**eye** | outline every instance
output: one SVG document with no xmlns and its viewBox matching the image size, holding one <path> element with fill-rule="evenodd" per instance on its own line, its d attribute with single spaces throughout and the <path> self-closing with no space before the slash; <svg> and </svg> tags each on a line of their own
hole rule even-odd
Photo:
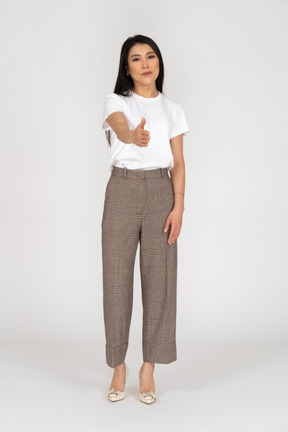
<svg viewBox="0 0 288 432">
<path fill-rule="evenodd" d="M 152 54 L 147 57 L 149 58 L 155 58 L 155 55 Z M 134 62 L 140 59 L 138 58 L 134 58 L 132 61 Z"/>
</svg>

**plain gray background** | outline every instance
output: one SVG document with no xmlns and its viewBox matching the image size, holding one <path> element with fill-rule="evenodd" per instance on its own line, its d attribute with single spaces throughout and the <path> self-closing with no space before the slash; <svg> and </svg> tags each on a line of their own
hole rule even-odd
<svg viewBox="0 0 288 432">
<path fill-rule="evenodd" d="M 122 44 L 127 37 L 140 33 L 153 38 L 162 52 L 165 69 L 164 94 L 182 104 L 191 132 L 183 139 L 186 170 L 185 208 L 182 231 L 178 240 L 178 361 L 168 366 L 156 365 L 157 370 L 171 371 L 169 381 L 163 377 L 168 393 L 177 385 L 179 401 L 183 382 L 186 396 L 196 378 L 198 386 L 219 379 L 233 363 L 221 356 L 221 346 L 238 348 L 243 345 L 255 346 L 281 347 L 275 362 L 287 355 L 287 247 L 288 243 L 287 166 L 288 160 L 287 137 L 288 91 L 287 28 L 288 2 L 283 0 L 221 1 L 109 1 L 0 1 L 0 36 L 1 56 L 0 105 L 1 269 L 0 338 L 8 376 L 24 377 L 43 366 L 47 375 L 50 365 L 60 382 L 69 368 L 79 356 L 79 371 L 89 370 L 84 379 L 90 390 L 97 390 L 101 398 L 109 384 L 113 372 L 105 364 L 104 329 L 102 305 L 101 222 L 105 189 L 110 173 L 108 165 L 110 153 L 101 125 L 104 97 L 114 90 Z M 15 394 L 24 396 L 27 386 L 12 392 L 7 377 L 7 394 L 3 390 L 2 401 L 7 404 L 2 431 L 66 430 L 94 430 L 94 415 L 99 408 L 96 396 L 91 394 L 91 411 L 71 423 L 56 416 L 54 422 L 45 417 L 29 422 L 29 414 L 34 415 L 35 402 L 26 399 L 25 418 L 18 426 L 12 414 Z M 135 267 L 134 304 L 127 359 L 130 363 L 137 397 L 137 372 L 142 362 L 141 339 L 142 313 L 138 249 Z M 236 430 L 251 426 L 244 413 L 231 411 L 203 412 L 203 423 L 197 423 L 197 431 L 212 430 Z M 271 431 L 280 431 L 288 422 L 283 410 L 271 423 Z M 196 421 L 188 404 L 186 416 L 171 418 L 170 425 Z M 260 430 L 269 430 L 270 424 L 267 417 Z M 18 369 L 24 356 L 27 361 L 27 369 Z M 179 366 L 185 366 L 185 377 L 179 378 Z M 281 402 L 287 401 L 287 394 L 280 388 Z M 100 374 L 93 383 L 87 384 L 93 373 Z M 287 367 L 280 373 L 287 385 Z M 260 419 L 267 411 L 258 407 Z M 39 401 L 48 397 L 46 393 L 38 396 Z M 63 353 L 63 365 L 56 368 Z M 31 360 L 38 366 L 29 369 Z M 162 407 L 167 415 L 166 401 Z"/>
</svg>

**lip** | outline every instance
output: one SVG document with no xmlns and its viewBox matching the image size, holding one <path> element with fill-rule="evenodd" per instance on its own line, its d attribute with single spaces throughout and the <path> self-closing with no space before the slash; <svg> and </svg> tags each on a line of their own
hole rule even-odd
<svg viewBox="0 0 288 432">
<path fill-rule="evenodd" d="M 152 74 L 152 72 L 145 72 L 147 73 L 143 73 L 142 75 L 147 76 Z"/>
</svg>

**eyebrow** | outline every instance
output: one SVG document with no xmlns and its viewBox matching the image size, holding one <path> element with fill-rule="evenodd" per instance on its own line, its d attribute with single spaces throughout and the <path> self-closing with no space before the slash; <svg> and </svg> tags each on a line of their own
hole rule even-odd
<svg viewBox="0 0 288 432">
<path fill-rule="evenodd" d="M 150 51 L 145 54 L 147 55 L 152 53 L 156 54 L 155 53 L 154 51 Z M 140 56 L 140 54 L 135 54 L 131 56 L 129 57 L 131 58 L 135 56 Z"/>
</svg>

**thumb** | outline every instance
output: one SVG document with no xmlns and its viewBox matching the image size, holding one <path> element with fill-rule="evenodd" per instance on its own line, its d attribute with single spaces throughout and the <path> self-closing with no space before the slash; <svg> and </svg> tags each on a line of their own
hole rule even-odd
<svg viewBox="0 0 288 432">
<path fill-rule="evenodd" d="M 141 120 L 140 125 L 139 123 L 140 128 L 144 129 L 144 127 L 146 123 L 145 117 L 144 119 L 142 116 Z"/>
<path fill-rule="evenodd" d="M 164 228 L 164 232 L 167 232 L 168 228 L 169 230 L 170 220 L 169 215 L 168 217 L 165 224 Z"/>
</svg>

